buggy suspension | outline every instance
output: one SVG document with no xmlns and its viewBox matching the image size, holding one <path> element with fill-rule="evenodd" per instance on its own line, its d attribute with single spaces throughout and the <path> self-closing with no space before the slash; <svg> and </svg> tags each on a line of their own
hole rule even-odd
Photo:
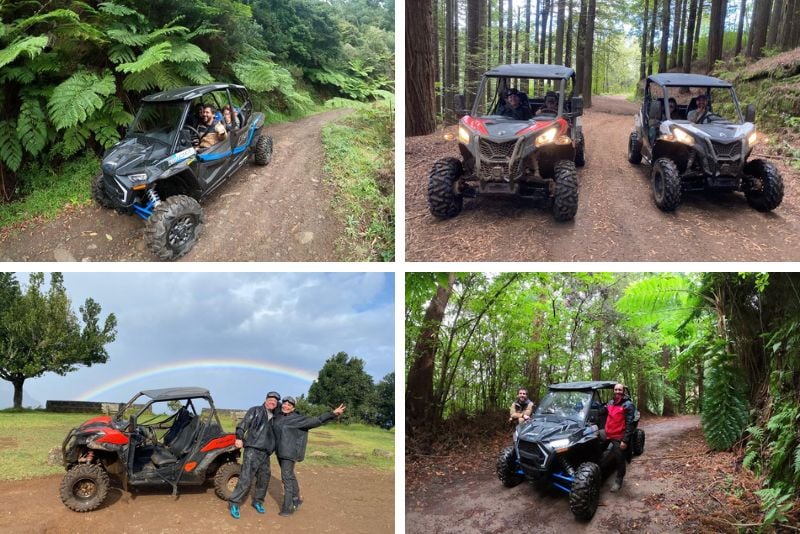
<svg viewBox="0 0 800 534">
<path fill-rule="evenodd" d="M 147 202 L 145 205 L 133 204 L 134 212 L 143 219 L 148 219 L 152 214 L 152 210 L 161 203 L 160 197 L 155 189 L 151 188 L 146 191 Z"/>
</svg>

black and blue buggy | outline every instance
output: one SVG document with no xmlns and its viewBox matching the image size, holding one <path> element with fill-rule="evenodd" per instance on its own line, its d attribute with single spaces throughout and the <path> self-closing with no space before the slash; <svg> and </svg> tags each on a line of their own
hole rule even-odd
<svg viewBox="0 0 800 534">
<path fill-rule="evenodd" d="M 515 430 L 512 445 L 503 450 L 497 459 L 497 475 L 504 486 L 513 487 L 526 480 L 553 487 L 569 496 L 570 510 L 578 520 L 588 521 L 594 516 L 599 500 L 600 489 L 604 480 L 614 469 L 601 418 L 601 409 L 612 397 L 615 381 L 585 381 L 550 385 L 547 393 L 528 422 L 520 424 Z M 635 431 L 633 440 L 632 455 L 640 455 L 644 452 L 645 432 L 638 428 L 640 413 L 636 409 L 634 419 Z M 626 387 L 625 394 L 630 396 Z"/>
<path fill-rule="evenodd" d="M 255 111 L 245 86 L 223 83 L 200 86 L 184 87 L 147 96 L 123 139 L 104 154 L 101 173 L 93 180 L 92 196 L 101 206 L 141 217 L 145 222 L 145 239 L 148 249 L 161 261 L 175 260 L 186 254 L 196 243 L 205 220 L 199 201 L 208 196 L 245 164 L 252 152 L 256 165 L 267 165 L 272 159 L 272 138 L 262 134 L 265 119 L 263 113 Z M 198 111 L 202 105 L 211 105 L 217 110 L 230 106 L 232 119 L 222 140 L 206 148 L 201 148 L 203 139 L 208 133 L 201 131 Z M 219 111 L 214 120 L 225 124 Z"/>
</svg>

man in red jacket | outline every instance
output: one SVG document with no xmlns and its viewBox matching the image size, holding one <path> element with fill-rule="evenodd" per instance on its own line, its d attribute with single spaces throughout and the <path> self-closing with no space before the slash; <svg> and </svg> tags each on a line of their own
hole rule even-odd
<svg viewBox="0 0 800 534">
<path fill-rule="evenodd" d="M 635 409 L 629 397 L 625 396 L 623 384 L 619 383 L 614 386 L 614 396 L 604 408 L 606 415 L 605 429 L 606 437 L 612 444 L 611 453 L 616 462 L 617 477 L 610 491 L 615 492 L 621 488 L 626 471 L 627 458 L 635 430 L 634 425 Z"/>
</svg>

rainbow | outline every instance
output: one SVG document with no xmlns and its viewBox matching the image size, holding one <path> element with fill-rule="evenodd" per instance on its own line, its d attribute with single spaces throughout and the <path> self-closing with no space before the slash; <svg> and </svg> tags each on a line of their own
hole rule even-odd
<svg viewBox="0 0 800 534">
<path fill-rule="evenodd" d="M 307 382 L 312 382 L 317 379 L 317 374 L 301 369 L 275 363 L 244 359 L 194 359 L 155 366 L 126 375 L 85 392 L 79 396 L 77 400 L 87 401 L 102 395 L 110 390 L 137 380 L 169 372 L 205 369 L 238 369 L 253 370 L 277 374 Z"/>
</svg>

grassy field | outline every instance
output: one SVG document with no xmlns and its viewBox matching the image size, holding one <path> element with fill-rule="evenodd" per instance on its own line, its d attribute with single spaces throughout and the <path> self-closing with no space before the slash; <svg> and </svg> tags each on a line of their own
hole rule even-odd
<svg viewBox="0 0 800 534">
<path fill-rule="evenodd" d="M 47 453 L 54 447 L 60 447 L 69 430 L 94 416 L 90 414 L 65 414 L 40 411 L 26 411 L 22 412 L 0 411 L 0 480 L 18 480 L 63 473 L 63 467 L 47 465 Z M 345 425 L 331 423 L 310 432 L 305 464 L 317 466 L 343 466 L 356 465 L 388 470 L 394 469 L 394 431 L 386 431 L 375 427 L 355 424 Z M 234 431 L 234 422 L 224 417 L 221 421 L 226 431 Z M 373 454 L 375 448 L 393 453 L 391 458 L 380 457 Z M 310 457 L 315 450 L 327 454 L 327 458 Z"/>
</svg>

